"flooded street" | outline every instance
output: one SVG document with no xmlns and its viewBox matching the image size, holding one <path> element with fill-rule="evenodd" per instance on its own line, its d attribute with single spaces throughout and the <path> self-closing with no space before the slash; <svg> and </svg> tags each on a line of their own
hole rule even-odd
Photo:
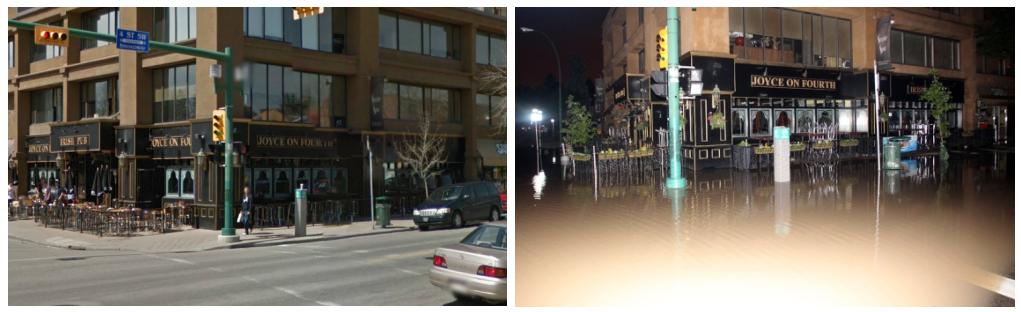
<svg viewBox="0 0 1021 312">
<path fill-rule="evenodd" d="M 661 185 L 601 187 L 596 195 L 590 183 L 566 183 L 560 179 L 561 168 L 547 163 L 546 177 L 527 174 L 535 170 L 519 169 L 516 202 L 516 303 L 521 306 L 569 305 L 574 306 L 669 304 L 727 306 L 791 305 L 796 306 L 980 306 L 1003 305 L 1004 297 L 993 291 L 1014 292 L 1004 288 L 1002 275 L 1014 279 L 1014 208 L 1013 154 L 953 155 L 947 170 L 941 170 L 932 156 L 903 161 L 904 170 L 883 172 L 878 183 L 875 161 L 842 162 L 833 172 L 811 172 L 795 166 L 790 183 L 774 184 L 771 171 L 706 170 L 686 172 L 687 190 L 666 192 Z M 661 175 L 656 171 L 643 174 Z"/>
</svg>

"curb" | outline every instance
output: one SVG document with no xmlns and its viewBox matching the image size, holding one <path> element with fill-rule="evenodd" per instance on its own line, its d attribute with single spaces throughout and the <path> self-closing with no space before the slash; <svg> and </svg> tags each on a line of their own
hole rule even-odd
<svg viewBox="0 0 1021 312">
<path fill-rule="evenodd" d="M 412 231 L 416 229 L 415 227 L 401 227 L 390 230 L 343 235 L 336 236 L 334 235 L 328 236 L 321 234 L 308 235 L 304 237 L 295 237 L 287 238 L 275 241 L 260 241 L 232 243 L 227 245 L 217 246 L 202 249 L 202 251 L 228 249 L 235 249 L 259 247 L 277 246 L 287 244 L 296 244 L 318 242 L 344 239 L 360 237 Z"/>
<path fill-rule="evenodd" d="M 284 238 L 274 241 L 259 241 L 241 242 L 216 246 L 183 250 L 170 250 L 150 251 L 122 248 L 108 248 L 77 245 L 59 245 L 43 241 L 38 241 L 9 234 L 8 237 L 15 240 L 48 247 L 81 251 L 89 250 L 92 251 L 122 251 L 152 253 L 163 253 L 190 252 L 260 247 L 276 246 L 286 244 L 295 244 L 327 241 L 386 234 L 413 231 L 417 227 L 394 227 L 387 230 L 383 230 L 372 232 L 349 234 L 351 235 L 333 235 L 327 236 L 321 233 L 314 234 L 301 237 L 294 237 Z"/>
</svg>

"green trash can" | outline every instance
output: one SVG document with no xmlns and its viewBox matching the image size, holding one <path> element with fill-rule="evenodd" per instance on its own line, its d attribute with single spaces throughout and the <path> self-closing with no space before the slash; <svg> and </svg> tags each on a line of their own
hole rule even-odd
<svg viewBox="0 0 1021 312">
<path fill-rule="evenodd" d="M 375 199 L 375 211 L 376 225 L 381 227 L 385 227 L 390 226 L 390 211 L 393 204 L 391 198 L 386 196 L 380 196 Z"/>
<path fill-rule="evenodd" d="M 901 143 L 909 140 L 909 138 L 903 137 L 890 137 L 883 147 L 883 169 L 888 170 L 901 170 L 900 160 L 901 162 Z"/>
</svg>

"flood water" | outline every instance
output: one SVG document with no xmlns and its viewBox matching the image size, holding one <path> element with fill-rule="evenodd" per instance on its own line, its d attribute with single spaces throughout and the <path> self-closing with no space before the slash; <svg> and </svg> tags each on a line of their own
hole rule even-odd
<svg viewBox="0 0 1021 312">
<path fill-rule="evenodd" d="M 833 172 L 811 173 L 801 167 L 792 170 L 792 183 L 775 184 L 770 171 L 706 170 L 686 173 L 688 188 L 682 192 L 666 191 L 659 185 L 601 187 L 597 196 L 590 184 L 561 181 L 559 167 L 546 163 L 546 177 L 519 174 L 515 207 L 516 303 L 522 306 L 624 306 L 659 304 L 724 307 L 773 305 L 792 306 L 988 306 L 1014 303 L 990 290 L 1004 287 L 1001 276 L 1014 277 L 1014 186 L 1013 154 L 953 155 L 944 173 L 932 156 L 905 160 L 904 170 L 883 172 L 881 182 L 877 182 L 875 161 L 844 162 Z"/>
</svg>

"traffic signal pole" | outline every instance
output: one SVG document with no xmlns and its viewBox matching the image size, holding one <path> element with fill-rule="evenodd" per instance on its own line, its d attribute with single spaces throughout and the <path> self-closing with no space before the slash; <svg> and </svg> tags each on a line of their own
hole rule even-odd
<svg viewBox="0 0 1021 312">
<path fill-rule="evenodd" d="M 686 182 L 682 174 L 680 126 L 680 117 L 679 106 L 680 90 L 679 80 L 680 76 L 679 53 L 680 48 L 679 41 L 679 26 L 678 11 L 677 7 L 667 7 L 667 13 L 668 39 L 667 45 L 668 49 L 668 100 L 669 108 L 668 112 L 669 128 L 669 142 L 670 174 L 666 181 L 666 189 L 682 189 L 686 187 Z"/>
<path fill-rule="evenodd" d="M 216 60 L 224 64 L 224 76 L 226 81 L 225 108 L 225 159 L 224 164 L 225 168 L 224 191 L 224 225 L 218 239 L 222 242 L 232 242 L 239 241 L 232 223 L 233 180 L 232 111 L 234 93 L 233 92 L 233 61 L 230 47 L 225 48 L 224 52 L 200 49 L 163 42 L 149 41 L 150 49 L 160 50 Z M 116 43 L 117 37 L 112 35 L 72 28 L 67 28 L 69 35 L 73 37 Z M 42 24 L 12 20 L 8 20 L 8 25 L 12 27 L 34 31 L 36 26 L 50 26 Z"/>
</svg>

